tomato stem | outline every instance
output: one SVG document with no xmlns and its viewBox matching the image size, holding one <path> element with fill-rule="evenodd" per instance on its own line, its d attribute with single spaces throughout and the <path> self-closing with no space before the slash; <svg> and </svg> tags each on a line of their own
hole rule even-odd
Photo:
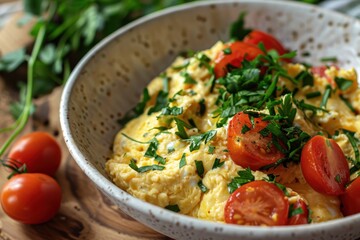
<svg viewBox="0 0 360 240">
<path fill-rule="evenodd" d="M 14 140 L 21 132 L 24 128 L 29 118 L 30 113 L 31 109 L 32 97 L 34 77 L 34 68 L 35 62 L 38 56 L 45 34 L 45 26 L 42 26 L 39 31 L 36 38 L 33 50 L 32 51 L 31 56 L 28 62 L 27 80 L 27 87 L 25 103 L 24 107 L 20 116 L 16 121 L 14 125 L 9 128 L 1 130 L 6 131 L 14 129 L 14 130 L 2 146 L 0 150 L 0 158 L 6 150 Z"/>
</svg>

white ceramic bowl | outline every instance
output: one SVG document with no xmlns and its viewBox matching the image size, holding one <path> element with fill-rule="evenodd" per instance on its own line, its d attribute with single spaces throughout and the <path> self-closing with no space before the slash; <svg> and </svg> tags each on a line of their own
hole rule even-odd
<svg viewBox="0 0 360 240">
<path fill-rule="evenodd" d="M 136 104 L 143 89 L 152 78 L 156 76 L 170 64 L 178 53 L 185 50 L 200 50 L 208 48 L 219 40 L 228 41 L 228 32 L 230 24 L 236 20 L 240 12 L 246 11 L 246 26 L 264 30 L 273 34 L 288 48 L 298 50 L 298 60 L 319 64 L 322 57 L 336 56 L 339 60 L 338 64 L 343 67 L 355 66 L 356 70 L 360 73 L 360 22 L 343 15 L 296 2 L 256 0 L 225 1 L 201 1 L 165 10 L 142 18 L 120 29 L 101 42 L 84 57 L 73 72 L 64 89 L 61 101 L 60 114 L 62 131 L 69 150 L 75 160 L 91 181 L 127 214 L 154 229 L 173 238 L 180 239 L 265 239 L 269 240 L 290 239 L 327 239 L 355 239 L 360 237 L 360 214 L 319 224 L 296 226 L 272 227 L 253 227 L 230 225 L 204 221 L 178 214 L 150 204 L 133 197 L 116 186 L 110 181 L 104 169 L 104 165 L 111 152 L 111 147 L 115 134 L 120 130 L 116 120 Z M 310 56 L 300 57 L 309 52 Z"/>
</svg>

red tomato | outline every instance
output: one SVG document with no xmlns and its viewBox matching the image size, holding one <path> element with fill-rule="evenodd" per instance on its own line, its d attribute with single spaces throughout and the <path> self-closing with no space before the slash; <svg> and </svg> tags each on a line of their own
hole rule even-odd
<svg viewBox="0 0 360 240">
<path fill-rule="evenodd" d="M 60 164 L 61 160 L 61 149 L 59 145 L 55 139 L 49 134 L 45 132 L 33 132 L 23 136 L 16 141 L 10 151 L 9 156 L 9 162 L 14 163 L 19 167 L 23 164 L 26 164 L 27 172 L 32 173 L 43 173 L 48 175 L 53 176 L 57 170 Z"/>
<path fill-rule="evenodd" d="M 242 42 L 237 41 L 232 43 L 231 42 L 228 46 L 231 50 L 231 54 L 225 54 L 222 50 L 218 55 L 215 60 L 215 65 L 214 69 L 215 75 L 217 78 L 225 76 L 227 72 L 227 66 L 230 65 L 234 67 L 240 67 L 243 60 L 247 60 L 250 61 L 254 59 L 259 55 L 264 54 L 258 47 L 251 44 L 244 43 Z"/>
<path fill-rule="evenodd" d="M 350 174 L 348 163 L 343 152 L 336 142 L 323 136 L 318 135 L 311 138 L 305 145 L 302 150 L 301 157 L 301 168 L 305 179 L 312 188 L 320 193 L 331 195 L 339 195 L 345 192 L 345 185 L 349 182 Z"/>
<path fill-rule="evenodd" d="M 54 217 L 60 207 L 61 201 L 61 189 L 57 182 L 51 177 L 47 175 L 39 173 L 26 173 L 13 176 L 4 186 L 1 193 L 1 204 L 4 211 L 8 216 L 20 222 L 27 224 L 39 224 L 47 221 Z"/>
<path fill-rule="evenodd" d="M 340 197 L 342 205 L 342 213 L 346 216 L 352 215 L 355 214 L 360 213 L 360 177 L 358 177 L 347 187 L 345 193 L 342 195 Z"/>
<path fill-rule="evenodd" d="M 245 168 L 249 167 L 252 170 L 256 170 L 264 166 L 274 163 L 285 156 L 285 155 L 272 144 L 272 137 L 270 133 L 268 136 L 262 136 L 259 132 L 267 126 L 268 122 L 264 121 L 260 118 L 255 118 L 254 120 L 255 124 L 252 126 L 249 115 L 239 111 L 230 122 L 228 128 L 227 146 L 230 156 L 235 163 Z"/>
<path fill-rule="evenodd" d="M 288 216 L 289 204 L 287 199 L 282 191 L 274 184 L 263 181 L 253 181 L 242 186 L 232 193 L 226 204 L 224 214 L 226 224 L 227 223 L 243 225 L 249 225 L 260 226 L 265 225 L 269 226 L 286 225 Z"/>
<path fill-rule="evenodd" d="M 299 208 L 301 212 L 291 216 L 290 217 L 288 220 L 288 225 L 295 225 L 308 224 L 308 220 L 309 212 L 308 208 L 306 204 L 302 199 L 298 199 L 292 206 L 293 211 L 298 211 Z"/>
<path fill-rule="evenodd" d="M 254 30 L 248 34 L 243 40 L 244 43 L 247 43 L 257 45 L 261 42 L 262 42 L 266 50 L 276 50 L 280 56 L 288 52 L 286 50 L 283 46 L 275 37 L 267 33 L 258 30 Z"/>
</svg>

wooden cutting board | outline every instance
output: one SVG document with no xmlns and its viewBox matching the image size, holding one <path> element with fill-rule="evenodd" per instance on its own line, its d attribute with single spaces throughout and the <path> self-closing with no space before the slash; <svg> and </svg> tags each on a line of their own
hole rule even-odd
<svg viewBox="0 0 360 240">
<path fill-rule="evenodd" d="M 17 222 L 11 219 L 0 209 L 0 239 L 9 240 L 27 240 L 56 239 L 54 240 L 69 239 L 104 239 L 108 240 L 115 239 L 127 240 L 150 239 L 171 239 L 161 234 L 156 232 L 140 223 L 123 213 L 104 196 L 92 183 L 77 165 L 70 155 L 68 151 L 61 135 L 58 112 L 59 108 L 59 101 L 62 88 L 58 88 L 48 95 L 35 101 L 37 109 L 33 117 L 28 123 L 24 133 L 36 130 L 41 130 L 46 131 L 52 134 L 56 137 L 62 148 L 62 161 L 61 166 L 55 177 L 61 186 L 63 195 L 61 208 L 55 218 L 46 223 L 38 225 L 25 225 Z M 12 18 L 0 32 L 0 54 L 4 54 L 28 43 L 32 41 L 27 34 L 29 26 L 19 29 L 16 23 L 19 18 L 21 18 L 21 14 L 16 14 Z M 0 76 L 0 128 L 7 127 L 14 121 L 9 111 L 9 104 L 18 98 L 17 92 L 14 86 L 14 80 L 11 75 L 5 79 Z M 6 181 L 6 177 L 9 173 L 0 167 L 0 188 Z M 0 145 L 5 141 L 6 135 L 0 133 Z"/>
</svg>

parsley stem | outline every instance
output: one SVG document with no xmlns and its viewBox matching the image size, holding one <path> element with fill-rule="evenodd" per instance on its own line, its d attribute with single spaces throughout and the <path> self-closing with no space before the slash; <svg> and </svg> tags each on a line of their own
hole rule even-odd
<svg viewBox="0 0 360 240">
<path fill-rule="evenodd" d="M 34 68 L 35 62 L 37 58 L 43 41 L 45 36 L 45 26 L 42 26 L 39 31 L 36 37 L 35 43 L 32 51 L 31 56 L 28 62 L 27 79 L 27 87 L 25 103 L 21 116 L 16 121 L 17 125 L 12 133 L 5 142 L 2 146 L 0 150 L 0 156 L 2 156 L 6 150 L 14 140 L 21 132 L 24 128 L 29 118 L 31 109 L 32 100 L 32 96 L 34 77 Z"/>
</svg>

